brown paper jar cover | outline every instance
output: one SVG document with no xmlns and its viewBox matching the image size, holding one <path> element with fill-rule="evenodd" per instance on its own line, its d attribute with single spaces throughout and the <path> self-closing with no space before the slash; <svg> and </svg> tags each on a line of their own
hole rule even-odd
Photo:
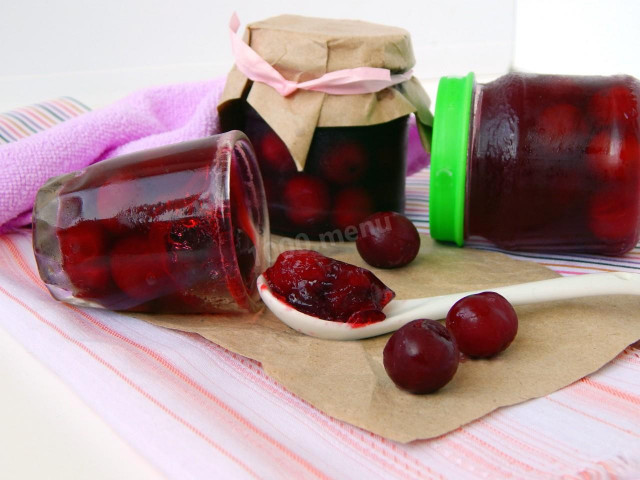
<svg viewBox="0 0 640 480">
<path fill-rule="evenodd" d="M 429 100 L 415 77 L 372 94 L 335 95 L 312 91 L 298 90 L 284 97 L 268 84 L 251 81 L 234 66 L 228 77 L 219 107 L 222 130 L 238 129 L 244 131 L 253 143 L 265 186 L 272 231 L 284 235 L 321 239 L 325 236 L 345 240 L 355 240 L 353 233 L 358 224 L 374 211 L 403 211 L 409 115 L 414 112 L 425 123 L 430 123 Z M 286 15 L 251 24 L 246 29 L 245 40 L 253 50 L 288 80 L 300 82 L 316 79 L 329 72 L 360 67 L 384 68 L 395 74 L 409 72 L 415 63 L 409 33 L 403 29 L 350 20 L 329 20 Z M 424 127 L 424 137 L 428 137 L 429 127 Z"/>
<path fill-rule="evenodd" d="M 323 19 L 291 15 L 282 15 L 246 25 L 244 41 L 287 79 L 300 82 L 310 80 L 336 70 L 360 67 L 387 68 L 393 73 L 406 72 L 414 66 L 415 61 L 409 33 L 404 29 L 354 20 Z M 416 112 L 422 125 L 431 125 L 430 100 L 415 77 L 397 86 L 374 93 L 354 95 L 328 95 L 322 92 L 299 91 L 285 98 L 270 86 L 249 80 L 234 66 L 229 75 L 218 107 L 223 117 L 231 101 L 243 98 L 266 122 L 285 143 L 300 169 L 304 166 L 315 127 L 368 126 L 387 122 Z"/>
</svg>

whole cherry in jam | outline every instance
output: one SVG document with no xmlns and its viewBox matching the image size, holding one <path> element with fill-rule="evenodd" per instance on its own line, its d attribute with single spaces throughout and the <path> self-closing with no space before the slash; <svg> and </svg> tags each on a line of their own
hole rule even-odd
<svg viewBox="0 0 640 480">
<path fill-rule="evenodd" d="M 403 266 L 413 261 L 419 252 L 420 244 L 420 237 L 416 228 L 408 218 L 395 212 L 378 212 L 368 217 L 360 224 L 356 247 L 362 258 L 370 265 L 380 268 L 394 268 Z"/>
<path fill-rule="evenodd" d="M 64 264 L 79 264 L 105 255 L 109 246 L 107 240 L 104 230 L 96 222 L 84 221 L 72 226 L 58 231 L 58 236 L 62 258 Z"/>
<path fill-rule="evenodd" d="M 109 245 L 104 231 L 98 223 L 84 221 L 72 226 L 58 231 L 58 237 L 62 259 L 62 264 L 74 288 L 74 295 L 80 298 L 91 298 L 106 295 L 111 289 L 112 285 L 108 263 L 105 258 Z"/>
<path fill-rule="evenodd" d="M 605 189 L 595 193 L 590 200 L 589 213 L 589 228 L 595 236 L 607 243 L 607 249 L 602 253 L 613 255 L 618 255 L 633 247 L 638 240 L 637 234 L 640 217 L 639 205 L 635 202 L 633 192 L 626 192 L 619 189 Z"/>
<path fill-rule="evenodd" d="M 74 295 L 80 298 L 95 298 L 104 297 L 113 292 L 113 284 L 111 279 L 108 260 L 103 257 L 96 257 L 76 264 L 70 263 L 65 263 L 64 267 L 67 274 L 74 287 Z"/>
<path fill-rule="evenodd" d="M 636 174 L 640 165 L 640 148 L 636 139 L 631 134 L 623 135 L 616 131 L 611 132 L 604 130 L 594 135 L 590 141 L 585 151 L 585 157 L 590 170 L 597 180 L 601 182 L 615 182 L 619 183 L 624 182 L 628 178 Z"/>
<path fill-rule="evenodd" d="M 281 175 L 292 174 L 296 172 L 296 167 L 293 159 L 286 145 L 275 132 L 268 130 L 259 141 L 257 147 L 257 153 L 262 164 L 273 172 Z"/>
<path fill-rule="evenodd" d="M 344 230 L 349 227 L 353 227 L 357 228 L 360 223 L 373 213 L 374 207 L 372 199 L 369 193 L 364 188 L 356 187 L 352 187 L 341 190 L 335 197 L 333 209 L 331 215 L 332 224 L 339 229 Z"/>
<path fill-rule="evenodd" d="M 599 121 L 603 125 L 607 125 L 617 120 L 626 121 L 633 121 L 638 117 L 637 100 L 634 96 L 633 92 L 626 86 L 622 85 L 617 85 L 598 92 L 592 96 L 589 105 L 589 112 L 593 118 Z"/>
<path fill-rule="evenodd" d="M 299 311 L 322 319 L 357 324 L 364 324 L 384 320 L 385 314 L 381 311 L 392 299 L 395 294 L 374 275 L 365 269 L 330 258 L 311 250 L 293 250 L 281 253 L 273 266 L 266 270 L 264 274 L 267 283 L 273 294 Z"/>
<path fill-rule="evenodd" d="M 112 277 L 119 289 L 131 298 L 140 303 L 157 298 L 177 289 L 173 283 L 169 270 L 169 258 L 163 244 L 144 234 L 135 234 L 123 238 L 116 243 L 110 253 L 110 263 Z"/>
<path fill-rule="evenodd" d="M 431 393 L 443 387 L 452 379 L 457 370 L 459 362 L 459 352 L 455 339 L 443 325 L 433 320 L 419 319 L 406 324 L 392 335 L 385 346 L 383 352 L 383 362 L 385 370 L 391 379 L 399 388 L 415 394 Z"/>
<path fill-rule="evenodd" d="M 291 178 L 284 186 L 283 197 L 283 201 L 288 219 L 296 225 L 301 226 L 313 227 L 319 224 L 325 220 L 330 209 L 331 201 L 328 188 L 325 182 L 319 178 L 303 173 L 299 173 Z"/>
<path fill-rule="evenodd" d="M 367 170 L 368 166 L 367 151 L 358 143 L 350 141 L 338 143 L 333 147 L 323 156 L 319 162 L 319 168 L 322 175 L 330 182 L 339 185 L 347 185 L 352 184 L 359 180 Z"/>
<path fill-rule="evenodd" d="M 461 352 L 472 357 L 491 357 L 505 350 L 515 338 L 518 328 L 518 317 L 512 305 L 502 296 L 494 292 L 483 292 L 462 298 L 452 306 L 446 317 L 446 326 L 454 337 Z"/>
<path fill-rule="evenodd" d="M 624 173 L 625 167 L 621 161 L 620 156 L 620 143 L 619 138 L 612 137 L 608 131 L 601 131 L 590 140 L 585 152 L 588 165 L 590 170 L 596 178 L 604 180 L 617 180 L 624 177 Z"/>
<path fill-rule="evenodd" d="M 543 110 L 539 117 L 534 130 L 537 136 L 536 139 L 537 143 L 549 153 L 553 153 L 577 145 L 582 133 L 582 115 L 579 109 L 573 105 L 566 103 L 552 105 Z"/>
</svg>

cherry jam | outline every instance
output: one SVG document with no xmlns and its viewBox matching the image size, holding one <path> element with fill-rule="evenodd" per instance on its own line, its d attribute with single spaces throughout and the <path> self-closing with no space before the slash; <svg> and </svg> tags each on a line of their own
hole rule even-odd
<svg viewBox="0 0 640 480">
<path fill-rule="evenodd" d="M 255 280 L 268 263 L 268 223 L 262 184 L 251 146 L 244 135 L 238 131 L 126 155 L 100 162 L 81 171 L 50 179 L 38 193 L 34 210 L 34 248 L 40 274 L 55 298 L 80 305 L 132 311 L 199 313 L 256 309 L 258 298 Z"/>
<path fill-rule="evenodd" d="M 441 219 L 435 218 L 435 238 L 455 241 L 460 244 L 466 239 L 481 237 L 504 249 L 533 251 L 574 252 L 621 255 L 637 245 L 640 227 L 640 81 L 628 76 L 586 77 L 511 73 L 487 84 L 473 84 L 471 93 L 467 150 L 461 221 L 453 211 L 451 216 L 463 226 L 460 235 L 446 236 L 439 228 Z M 432 164 L 432 187 L 444 178 L 437 129 L 447 128 L 447 113 L 439 126 L 436 110 Z"/>
<path fill-rule="evenodd" d="M 243 130 L 254 146 L 266 192 L 271 228 L 274 233 L 294 237 L 301 234 L 311 239 L 345 240 L 356 241 L 358 224 L 375 211 L 404 212 L 406 155 L 408 138 L 408 115 L 379 125 L 347 127 L 317 127 L 314 134 L 303 171 L 299 171 L 285 144 L 255 110 L 245 102 L 235 102 L 234 106 L 221 113 L 222 128 Z"/>
<path fill-rule="evenodd" d="M 272 292 L 280 299 L 299 311 L 326 320 L 348 323 L 356 326 L 383 321 L 387 316 L 381 311 L 394 298 L 395 293 L 384 284 L 369 270 L 333 259 L 311 250 L 290 250 L 280 254 L 273 266 L 265 271 L 264 276 Z"/>
</svg>

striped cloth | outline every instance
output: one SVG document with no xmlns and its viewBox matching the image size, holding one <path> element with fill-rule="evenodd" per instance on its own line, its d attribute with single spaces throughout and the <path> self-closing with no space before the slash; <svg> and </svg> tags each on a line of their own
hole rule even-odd
<svg viewBox="0 0 640 480">
<path fill-rule="evenodd" d="M 0 325 L 69 386 L 124 439 L 170 479 L 226 478 L 365 479 L 565 479 L 640 478 L 640 348 L 629 347 L 601 370 L 551 395 L 499 410 L 441 437 L 401 445 L 327 416 L 283 388 L 265 374 L 259 363 L 224 349 L 196 335 L 159 328 L 119 313 L 79 308 L 52 301 L 36 272 L 29 230 L 0 236 Z M 545 264 L 564 274 L 617 270 L 640 271 L 640 250 L 618 259 L 589 256 L 511 255 Z M 420 172 L 407 180 L 407 211 L 423 233 L 428 232 L 426 204 L 428 172 Z"/>
<path fill-rule="evenodd" d="M 59 123 L 82 114 L 91 109 L 74 98 L 65 96 L 59 98 L 20 108 L 11 111 L 0 113 L 0 145 L 21 139 L 44 130 Z"/>
</svg>

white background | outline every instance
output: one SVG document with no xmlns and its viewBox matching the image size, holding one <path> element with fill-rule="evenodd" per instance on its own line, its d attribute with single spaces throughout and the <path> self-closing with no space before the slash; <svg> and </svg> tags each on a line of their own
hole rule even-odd
<svg viewBox="0 0 640 480">
<path fill-rule="evenodd" d="M 629 0 L 590 1 L 564 0 L 447 0 L 422 0 L 411 2 L 324 0 L 319 2 L 279 1 L 143 0 L 4 0 L 0 12 L 0 111 L 62 95 L 73 95 L 94 107 L 103 105 L 136 89 L 157 84 L 203 79 L 226 73 L 232 64 L 229 48 L 227 24 L 234 9 L 244 23 L 283 13 L 358 19 L 404 27 L 411 32 L 417 61 L 416 72 L 433 95 L 438 76 L 475 71 L 481 79 L 497 76 L 512 68 L 549 73 L 595 74 L 628 73 L 640 78 L 640 2 Z M 4 333 L 0 331 L 0 450 L 5 461 L 0 472 L 26 478 L 153 478 L 158 474 L 122 441 L 63 384 Z M 56 412 L 45 411 L 39 399 L 46 396 Z"/>
<path fill-rule="evenodd" d="M 411 33 L 417 61 L 416 74 L 432 89 L 440 75 L 460 75 L 474 70 L 480 79 L 502 74 L 510 68 L 540 72 L 592 74 L 627 73 L 640 77 L 640 2 L 629 0 L 592 1 L 586 0 L 427 0 L 396 2 L 385 0 L 324 0 L 317 2 L 282 0 L 277 2 L 208 0 L 4 0 L 0 16 L 0 110 L 65 94 L 74 95 L 93 106 L 103 105 L 143 86 L 202 79 L 225 74 L 233 63 L 229 48 L 227 23 L 234 10 L 244 23 L 283 13 L 342 18 L 354 18 L 404 27 Z"/>
<path fill-rule="evenodd" d="M 514 2 L 510 0 L 487 0 L 480 2 L 465 0 L 406 2 L 402 5 L 386 0 L 323 0 L 319 2 L 279 1 L 169 0 L 13 0 L 9 4 L 6 0 L 0 12 L 0 43 L 3 47 L 0 65 L 0 91 L 10 91 L 14 106 L 65 93 L 75 95 L 90 103 L 94 97 L 107 101 L 127 93 L 132 89 L 155 83 L 176 82 L 225 74 L 233 63 L 229 48 L 228 23 L 233 11 L 237 12 L 243 24 L 283 13 L 340 18 L 353 18 L 403 27 L 411 32 L 417 60 L 416 71 L 420 78 L 434 78 L 446 73 L 466 73 L 469 69 L 481 73 L 498 73 L 507 70 L 512 55 L 514 30 Z"/>
</svg>

